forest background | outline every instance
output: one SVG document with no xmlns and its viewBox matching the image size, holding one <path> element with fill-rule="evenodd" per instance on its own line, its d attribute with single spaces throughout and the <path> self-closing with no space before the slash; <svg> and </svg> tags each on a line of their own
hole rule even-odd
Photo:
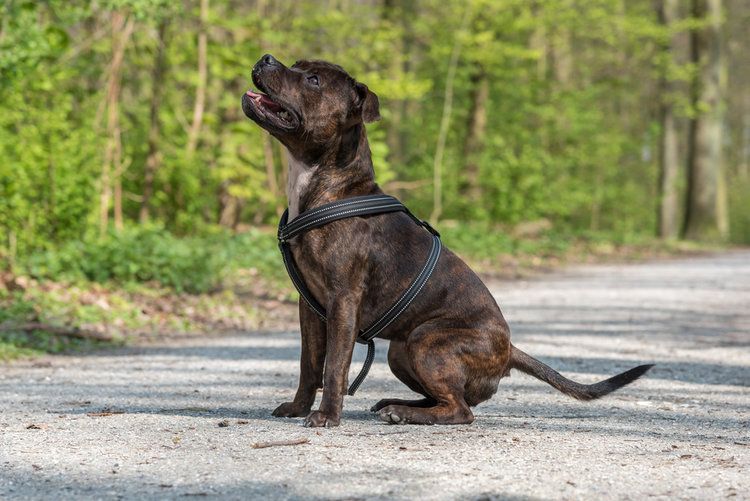
<svg viewBox="0 0 750 501">
<path fill-rule="evenodd" d="M 259 327 L 273 305 L 254 303 L 246 297 L 287 300 L 293 297 L 275 246 L 274 226 L 285 205 L 286 151 L 242 114 L 239 97 L 249 88 L 251 66 L 267 51 L 286 64 L 311 58 L 335 61 L 379 95 L 383 120 L 367 127 L 379 184 L 439 227 L 449 245 L 482 269 L 617 253 L 617 249 L 681 250 L 750 243 L 750 0 L 311 0 L 303 1 L 162 0 L 38 1 L 4 0 L 0 12 L 0 357 L 68 347 L 82 339 L 112 341 L 130 333 Z"/>
</svg>

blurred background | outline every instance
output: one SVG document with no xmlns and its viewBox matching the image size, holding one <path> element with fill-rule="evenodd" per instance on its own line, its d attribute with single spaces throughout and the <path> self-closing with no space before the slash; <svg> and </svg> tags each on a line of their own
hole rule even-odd
<svg viewBox="0 0 750 501">
<path fill-rule="evenodd" d="M 168 0 L 37 1 L 3 0 L 0 17 L 0 340 L 7 350 L 58 347 L 55 329 L 76 338 L 117 336 L 130 332 L 202 330 L 204 319 L 228 328 L 259 326 L 272 306 L 249 303 L 245 296 L 286 301 L 292 297 L 275 245 L 273 226 L 285 206 L 286 157 L 283 148 L 242 114 L 239 98 L 251 84 L 250 68 L 267 51 L 288 65 L 299 59 L 325 59 L 339 64 L 380 96 L 382 120 L 367 127 L 378 179 L 383 188 L 438 225 L 449 245 L 485 272 L 549 265 L 596 256 L 639 256 L 750 243 L 750 0 L 370 0 L 270 1 Z"/>
</svg>

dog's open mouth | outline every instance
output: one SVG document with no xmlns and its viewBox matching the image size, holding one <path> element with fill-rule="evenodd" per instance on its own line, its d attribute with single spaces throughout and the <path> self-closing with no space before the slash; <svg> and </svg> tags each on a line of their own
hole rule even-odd
<svg viewBox="0 0 750 501">
<path fill-rule="evenodd" d="M 246 92 L 245 98 L 247 102 L 251 103 L 252 107 L 259 119 L 269 122 L 273 126 L 287 130 L 295 128 L 299 124 L 296 114 L 279 103 L 273 100 L 269 95 L 255 91 L 251 89 Z"/>
</svg>

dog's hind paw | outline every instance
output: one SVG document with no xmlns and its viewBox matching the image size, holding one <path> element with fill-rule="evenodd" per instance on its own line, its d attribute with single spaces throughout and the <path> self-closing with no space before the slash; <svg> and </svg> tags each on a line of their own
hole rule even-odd
<svg viewBox="0 0 750 501">
<path fill-rule="evenodd" d="M 392 424 L 406 424 L 407 422 L 405 416 L 399 415 L 401 414 L 398 410 L 394 408 L 396 406 L 387 406 L 379 411 L 378 415 L 381 420 L 387 423 Z"/>
</svg>

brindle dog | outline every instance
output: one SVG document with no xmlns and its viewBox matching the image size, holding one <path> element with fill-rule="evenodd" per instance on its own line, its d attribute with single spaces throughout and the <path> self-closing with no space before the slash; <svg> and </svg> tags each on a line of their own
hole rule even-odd
<svg viewBox="0 0 750 501">
<path fill-rule="evenodd" d="M 500 380 L 514 368 L 545 381 L 563 393 L 584 401 L 599 398 L 635 380 L 652 366 L 642 365 L 596 384 L 584 385 L 570 380 L 511 345 L 509 328 L 494 298 L 476 274 L 450 250 L 444 249 L 432 276 L 410 307 L 378 337 L 389 339 L 388 364 L 397 378 L 424 398 L 417 400 L 383 399 L 371 408 L 389 423 L 444 424 L 471 423 L 474 418 L 471 408 L 495 394 Z M 306 416 L 305 426 L 335 426 L 339 424 L 355 339 L 360 328 L 369 326 L 401 294 L 423 266 L 431 246 L 431 235 L 402 212 L 339 220 L 297 236 L 291 243 L 293 255 L 309 288 L 327 312 L 326 324 L 301 300 L 299 304 L 302 342 L 299 385 L 294 399 L 279 406 L 272 415 L 286 417 Z M 290 220 L 308 209 L 343 198 L 382 193 L 376 182 L 364 124 L 379 119 L 379 103 L 376 95 L 336 65 L 320 61 L 300 61 L 288 68 L 267 54 L 253 67 L 252 80 L 261 93 L 250 90 L 241 98 L 244 113 L 279 140 L 288 149 L 290 165 L 287 189 Z M 320 408 L 310 413 L 317 391 L 324 388 Z"/>
</svg>

